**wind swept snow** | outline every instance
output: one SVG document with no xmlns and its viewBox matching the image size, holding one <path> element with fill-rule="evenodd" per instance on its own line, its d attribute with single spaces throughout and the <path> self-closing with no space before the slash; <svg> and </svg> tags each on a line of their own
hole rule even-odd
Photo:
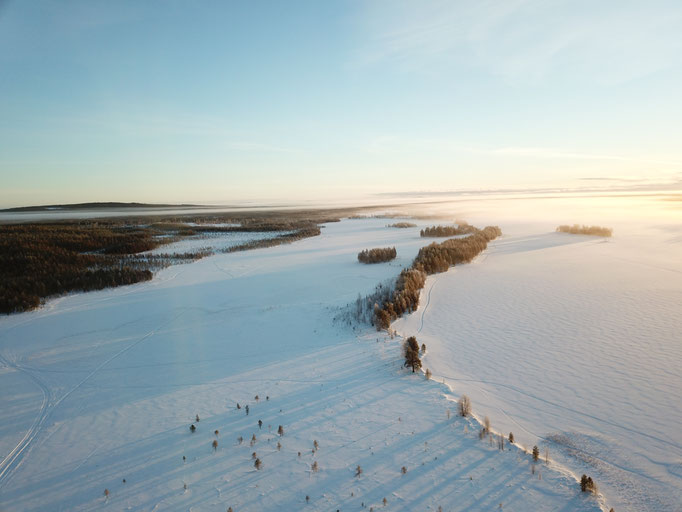
<svg viewBox="0 0 682 512">
<path fill-rule="evenodd" d="M 41 310 L 0 318 L 0 455 L 0 508 L 4 511 L 73 510 L 235 510 L 379 510 L 408 510 L 559 510 L 596 511 L 603 505 L 597 498 L 580 493 L 576 479 L 556 464 L 538 464 L 533 474 L 529 455 L 507 445 L 505 452 L 478 438 L 478 423 L 455 416 L 455 397 L 444 385 L 403 369 L 400 338 L 392 339 L 369 328 L 358 334 L 331 322 L 335 311 L 407 266 L 423 243 L 417 228 L 398 230 L 385 227 L 386 219 L 347 220 L 325 226 L 321 236 L 278 247 L 211 256 L 195 263 L 163 269 L 151 282 L 52 300 Z M 360 249 L 395 244 L 399 258 L 388 264 L 367 266 L 356 262 Z M 438 347 L 432 332 L 426 361 Z M 259 471 L 254 467 L 253 452 L 264 464 Z"/>
</svg>

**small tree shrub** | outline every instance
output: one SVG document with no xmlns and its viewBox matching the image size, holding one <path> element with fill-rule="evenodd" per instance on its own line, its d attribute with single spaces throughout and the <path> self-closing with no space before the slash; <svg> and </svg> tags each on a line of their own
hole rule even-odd
<svg viewBox="0 0 682 512">
<path fill-rule="evenodd" d="M 363 471 L 360 465 L 357 465 L 356 469 L 355 476 L 358 477 L 362 474 Z"/>
<path fill-rule="evenodd" d="M 536 444 L 532 449 L 532 453 L 533 461 L 536 462 L 539 460 L 539 449 Z"/>
<path fill-rule="evenodd" d="M 218 441 L 213 439 L 212 446 L 214 452 L 217 451 L 218 443 Z"/>
<path fill-rule="evenodd" d="M 406 474 L 407 472 L 407 468 L 404 466 L 402 466 L 401 471 L 402 474 Z"/>
<path fill-rule="evenodd" d="M 514 436 L 512 432 L 510 432 L 508 437 L 509 443 L 514 443 Z"/>
<path fill-rule="evenodd" d="M 428 380 L 430 380 L 432 376 L 432 372 L 427 368 L 425 372 L 425 378 Z"/>
<path fill-rule="evenodd" d="M 283 436 L 284 434 L 284 430 L 282 425 L 279 425 L 278 430 L 277 432 L 279 436 Z"/>
<path fill-rule="evenodd" d="M 194 424 L 191 424 L 189 428 L 192 433 L 194 433 L 196 430 L 196 428 Z"/>
<path fill-rule="evenodd" d="M 462 395 L 458 402 L 458 407 L 459 415 L 463 417 L 468 417 L 471 413 L 471 403 L 469 397 L 466 395 Z"/>
<path fill-rule="evenodd" d="M 258 470 L 260 470 L 262 467 L 262 461 L 258 458 L 256 458 L 254 462 L 254 467 Z"/>
<path fill-rule="evenodd" d="M 316 473 L 316 471 L 317 473 L 319 468 L 317 460 L 316 462 L 315 460 L 311 466 L 311 470 Z"/>
</svg>

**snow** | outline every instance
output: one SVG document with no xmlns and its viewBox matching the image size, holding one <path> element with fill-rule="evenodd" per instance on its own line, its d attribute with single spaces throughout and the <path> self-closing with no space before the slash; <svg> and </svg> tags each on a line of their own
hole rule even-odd
<svg viewBox="0 0 682 512">
<path fill-rule="evenodd" d="M 578 474 L 584 472 L 593 477 L 610 505 L 618 511 L 679 510 L 682 502 L 682 403 L 679 392 L 682 388 L 682 343 L 682 250 L 679 224 L 622 225 L 610 239 L 551 232 L 555 224 L 512 223 L 502 226 L 505 234 L 474 262 L 428 278 L 421 297 L 423 306 L 417 313 L 396 322 L 393 328 L 406 335 L 415 334 L 429 349 L 422 362 L 438 380 L 443 379 L 457 394 L 467 393 L 479 418 L 489 416 L 495 430 L 514 433 L 517 440 L 527 446 L 549 446 L 551 454 Z"/>
<path fill-rule="evenodd" d="M 190 253 L 202 251 L 219 252 L 240 245 L 255 241 L 263 240 L 267 240 L 292 233 L 291 231 L 270 231 L 268 232 L 212 232 L 204 233 L 187 237 L 181 240 L 160 246 L 152 250 L 141 253 L 142 255 L 177 254 Z"/>
<path fill-rule="evenodd" d="M 166 268 L 147 283 L 54 299 L 41 310 L 0 318 L 0 507 L 3 511 L 82 510 L 294 510 L 374 510 L 402 510 L 510 510 L 606 510 L 601 498 L 580 494 L 575 475 L 557 462 L 540 463 L 532 474 L 530 457 L 514 447 L 501 451 L 478 438 L 478 423 L 455 416 L 457 396 L 441 383 L 403 369 L 400 340 L 367 328 L 355 331 L 332 320 L 339 309 L 407 266 L 423 243 L 418 228 L 388 229 L 386 219 L 366 219 L 327 224 L 321 236 L 271 248 L 211 256 L 194 263 Z M 399 258 L 385 265 L 358 264 L 356 254 L 365 248 L 396 245 Z M 470 273 L 483 279 L 487 266 L 498 280 L 503 273 L 494 261 L 505 253 L 503 242 L 471 266 Z M 425 360 L 436 368 L 437 334 L 434 326 Z M 432 296 L 426 312 L 437 312 L 452 302 Z M 522 358 L 496 350 L 489 357 L 518 363 Z M 588 248 L 599 244 L 583 242 L 556 246 Z M 255 470 L 251 454 L 256 451 L 264 469 Z M 462 267 L 436 279 L 446 279 L 464 274 Z M 476 413 L 482 401 L 470 387 Z M 196 413 L 201 417 L 195 433 L 189 432 Z M 313 460 L 319 463 L 319 472 L 310 471 Z M 320 449 L 313 455 L 313 440 L 319 441 Z M 211 444 L 215 438 L 220 443 L 214 454 Z M 357 464 L 364 470 L 359 477 L 354 476 Z M 439 283 L 431 292 L 447 289 Z M 258 442 L 248 446 L 253 433 Z M 275 433 L 282 424 L 284 437 Z M 457 364 L 460 372 L 471 368 Z"/>
</svg>

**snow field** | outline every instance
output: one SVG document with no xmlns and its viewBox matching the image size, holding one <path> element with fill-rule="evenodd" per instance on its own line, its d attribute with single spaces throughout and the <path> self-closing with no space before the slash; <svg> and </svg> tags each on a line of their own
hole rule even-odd
<svg viewBox="0 0 682 512">
<path fill-rule="evenodd" d="M 383 509 L 382 499 L 387 498 L 386 510 L 469 510 L 499 508 L 506 510 L 600 510 L 599 500 L 579 493 L 575 479 L 554 463 L 531 474 L 530 457 L 517 450 L 500 451 L 479 439 L 475 422 L 455 416 L 454 396 L 443 385 L 403 370 L 400 342 L 367 329 L 358 336 L 330 320 L 338 308 L 373 290 L 376 284 L 398 274 L 423 244 L 417 229 L 386 229 L 386 219 L 344 221 L 327 225 L 320 236 L 285 246 L 209 257 L 192 264 L 164 269 L 150 282 L 105 291 L 66 296 L 37 311 L 0 318 L 0 410 L 0 508 L 5 511 L 70 510 L 227 510 L 339 510 Z M 396 245 L 399 257 L 387 265 L 361 265 L 355 255 L 364 248 Z M 260 472 L 253 467 L 252 451 L 264 462 Z M 194 434 L 188 431 L 196 413 L 202 417 Z M 364 470 L 360 478 L 354 475 L 357 464 Z M 285 430 L 282 439 L 275 432 L 280 424 Z M 248 445 L 253 433 L 258 437 L 254 447 Z M 321 446 L 313 456 L 313 440 Z M 316 459 L 319 472 L 310 471 Z"/>
</svg>

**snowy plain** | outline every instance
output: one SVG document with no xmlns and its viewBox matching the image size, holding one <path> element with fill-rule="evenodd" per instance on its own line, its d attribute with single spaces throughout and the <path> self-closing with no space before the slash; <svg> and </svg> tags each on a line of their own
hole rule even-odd
<svg viewBox="0 0 682 512">
<path fill-rule="evenodd" d="M 389 229 L 385 218 L 328 223 L 320 236 L 277 247 L 208 257 L 194 263 L 163 269 L 151 282 L 52 300 L 37 311 L 0 318 L 0 509 L 4 511 L 72 510 L 319 510 L 460 510 L 608 510 L 601 498 L 580 493 L 575 476 L 557 462 L 539 463 L 534 473 L 529 455 L 512 446 L 503 451 L 478 437 L 478 423 L 455 416 L 459 386 L 452 392 L 444 385 L 402 368 L 401 340 L 367 328 L 353 330 L 331 320 L 343 307 L 408 266 L 423 242 L 416 229 Z M 362 248 L 396 245 L 399 258 L 385 265 L 361 265 L 355 257 Z M 254 469 L 253 451 L 264 464 L 261 470 Z M 485 266 L 485 255 L 471 267 Z"/>
</svg>

